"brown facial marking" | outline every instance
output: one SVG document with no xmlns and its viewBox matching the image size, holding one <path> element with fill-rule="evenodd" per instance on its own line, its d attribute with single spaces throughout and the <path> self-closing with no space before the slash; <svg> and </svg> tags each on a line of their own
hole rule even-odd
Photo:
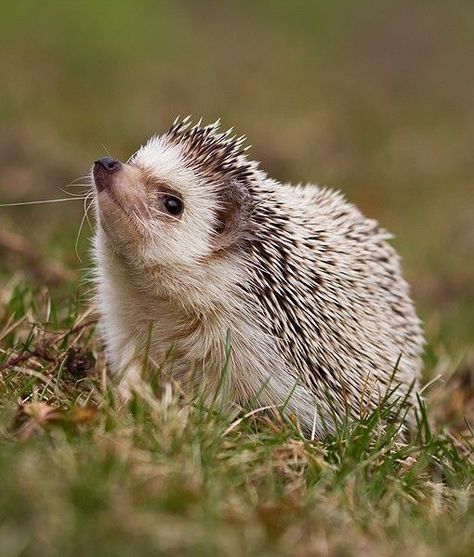
<svg viewBox="0 0 474 557">
<path fill-rule="evenodd" d="M 177 190 L 172 188 L 165 182 L 156 178 L 152 173 L 142 168 L 141 173 L 143 183 L 147 191 L 151 193 L 154 191 L 158 191 L 163 192 L 170 195 L 182 198 L 181 194 Z"/>
<path fill-rule="evenodd" d="M 150 199 L 154 199 L 153 205 L 159 210 L 164 217 L 170 217 L 174 220 L 180 220 L 183 214 L 185 202 L 180 192 L 170 186 L 162 180 L 158 179 L 150 172 L 144 169 L 140 169 L 142 182 L 147 193 Z M 176 198 L 180 201 L 183 208 L 179 213 L 170 212 L 166 204 L 167 198 Z"/>
<path fill-rule="evenodd" d="M 253 210 L 253 199 L 247 187 L 237 180 L 232 180 L 222 188 L 219 194 L 219 207 L 216 212 L 216 224 L 215 231 L 217 235 L 215 240 L 217 252 L 243 240 L 248 239 L 252 236 L 251 214 Z"/>
</svg>

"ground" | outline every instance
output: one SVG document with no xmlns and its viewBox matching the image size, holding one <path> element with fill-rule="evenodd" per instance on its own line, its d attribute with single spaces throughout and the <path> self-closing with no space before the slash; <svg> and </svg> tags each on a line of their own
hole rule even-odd
<svg viewBox="0 0 474 557">
<path fill-rule="evenodd" d="M 2 521 L 0 546 L 2 555 L 256 555 L 414 555 L 472 555 L 474 535 L 474 507 L 469 493 L 474 474 L 472 455 L 472 429 L 461 419 L 468 403 L 467 371 L 460 370 L 437 392 L 442 400 L 433 401 L 427 416 L 425 406 L 420 404 L 417 429 L 409 441 L 400 439 L 398 422 L 382 426 L 392 407 L 385 405 L 359 422 L 345 422 L 336 434 L 316 443 L 303 438 L 294 421 L 261 416 L 257 413 L 222 414 L 218 405 L 205 406 L 200 400 L 186 401 L 179 396 L 179 388 L 164 377 L 124 406 L 108 380 L 93 315 L 84 303 L 74 299 L 58 307 L 43 288 L 34 291 L 18 285 L 12 292 L 0 336 L 3 346 L 1 364 L 0 464 Z"/>
<path fill-rule="evenodd" d="M 83 200 L 50 205 L 0 208 L 0 556 L 99 555 L 355 555 L 466 556 L 474 554 L 473 460 L 474 372 L 474 206 L 473 201 L 474 78 L 471 55 L 473 3 L 413 2 L 287 2 L 279 0 L 225 4 L 212 2 L 84 1 L 73 3 L 43 2 L 0 2 L 0 48 L 3 80 L 0 84 L 0 204 L 85 194 L 87 188 L 69 184 L 89 172 L 90 162 L 109 151 L 124 160 L 151 134 L 166 128 L 177 114 L 205 115 L 248 135 L 252 154 L 273 177 L 286 181 L 313 181 L 339 188 L 371 217 L 393 232 L 428 340 L 423 378 L 425 402 L 420 405 L 418 426 L 410 439 L 401 441 L 394 424 L 382 427 L 387 406 L 358 423 L 347 423 L 332 437 L 314 443 L 304 439 L 294 422 L 253 414 L 223 415 L 218 407 L 180 399 L 178 388 L 161 378 L 127 405 L 121 404 L 108 378 L 90 295 L 88 247 L 92 229 L 86 219 L 81 227 Z"/>
</svg>

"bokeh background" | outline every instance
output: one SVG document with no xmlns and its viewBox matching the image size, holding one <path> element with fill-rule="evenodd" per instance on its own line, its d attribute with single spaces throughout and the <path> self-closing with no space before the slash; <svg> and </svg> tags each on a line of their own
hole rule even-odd
<svg viewBox="0 0 474 557">
<path fill-rule="evenodd" d="M 89 171 L 91 161 L 107 152 L 126 160 L 151 134 L 165 130 L 177 114 L 191 114 L 212 121 L 221 116 L 224 125 L 248 136 L 252 154 L 272 176 L 284 181 L 321 183 L 342 189 L 366 214 L 377 219 L 393 233 L 429 336 L 437 351 L 467 355 L 474 342 L 474 3 L 470 1 L 405 0 L 393 1 L 332 1 L 270 0 L 227 2 L 212 1 L 92 0 L 24 0 L 17 2 L 0 0 L 0 203 L 66 197 L 60 189 Z M 82 263 L 73 249 L 83 212 L 81 201 L 52 205 L 0 208 L 0 280 L 9 285 L 24 279 L 32 283 L 64 276 L 50 288 L 58 296 L 79 284 L 80 269 L 87 267 L 88 225 L 77 243 Z"/>
</svg>

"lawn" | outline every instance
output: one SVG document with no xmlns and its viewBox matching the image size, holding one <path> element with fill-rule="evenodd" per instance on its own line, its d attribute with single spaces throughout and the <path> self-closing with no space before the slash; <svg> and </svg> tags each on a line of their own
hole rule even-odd
<svg viewBox="0 0 474 557">
<path fill-rule="evenodd" d="M 0 0 L 0 200 L 0 204 L 64 197 L 72 200 L 57 204 L 0 207 L 0 556 L 176 555 L 401 556 L 471 556 L 474 552 L 473 454 L 474 392 L 474 157 L 474 75 L 471 58 L 474 11 L 472 3 L 412 2 L 286 2 L 278 0 L 242 3 L 117 1 L 63 3 L 51 0 L 14 3 Z M 88 248 L 94 222 L 83 221 L 83 196 L 91 161 L 108 152 L 124 160 L 150 135 L 166 129 L 176 115 L 190 113 L 233 126 L 254 145 L 250 152 L 273 177 L 286 181 L 313 181 L 341 188 L 362 210 L 393 232 L 428 339 L 423 380 L 425 399 L 418 409 L 418 426 L 409 439 L 401 440 L 396 423 L 386 424 L 387 404 L 359 422 L 345 422 L 335 435 L 315 443 L 303 438 L 294 420 L 270 419 L 261 413 L 222 414 L 218 407 L 182 398 L 179 387 L 165 378 L 143 386 L 128 405 L 121 403 L 107 373 L 91 295 Z"/>
<path fill-rule="evenodd" d="M 459 555 L 472 555 L 474 532 L 474 507 L 469 493 L 473 478 L 472 431 L 459 417 L 466 402 L 465 386 L 459 372 L 443 388 L 444 402 L 427 412 L 420 404 L 418 427 L 410 440 L 400 440 L 398 424 L 382 425 L 391 409 L 387 404 L 359 422 L 345 422 L 335 435 L 319 442 L 306 441 L 293 420 L 273 420 L 255 413 L 223 415 L 217 406 L 204 406 L 200 400 L 183 400 L 178 386 L 164 378 L 154 390 L 146 384 L 128 405 L 121 403 L 107 377 L 93 318 L 87 305 L 74 298 L 58 306 L 43 287 L 35 291 L 18 285 L 11 293 L 2 330 L 2 382 L 0 462 L 1 555 L 246 555 Z"/>
</svg>

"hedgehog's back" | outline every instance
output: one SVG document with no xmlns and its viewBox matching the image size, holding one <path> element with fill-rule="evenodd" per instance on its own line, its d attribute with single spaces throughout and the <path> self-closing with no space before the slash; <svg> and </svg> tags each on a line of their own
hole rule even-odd
<svg viewBox="0 0 474 557">
<path fill-rule="evenodd" d="M 391 237 L 374 221 L 366 218 L 337 192 L 315 186 L 296 187 L 285 185 L 275 188 L 273 183 L 256 209 L 257 234 L 252 249 L 252 282 L 253 302 L 261 316 L 261 321 L 273 337 L 289 366 L 291 372 L 320 398 L 328 392 L 335 401 L 358 412 L 363 404 L 373 407 L 388 390 L 400 384 L 398 392 L 407 393 L 420 374 L 423 343 L 422 331 L 405 281 L 402 276 L 399 258 L 387 240 Z"/>
</svg>

